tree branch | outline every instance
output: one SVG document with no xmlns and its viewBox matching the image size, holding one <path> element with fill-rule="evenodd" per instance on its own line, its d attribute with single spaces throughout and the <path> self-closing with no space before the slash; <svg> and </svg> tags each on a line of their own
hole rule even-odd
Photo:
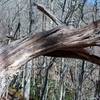
<svg viewBox="0 0 100 100">
<path fill-rule="evenodd" d="M 100 35 L 98 34 L 93 34 L 95 30 L 98 31 L 100 31 L 100 20 L 99 20 L 94 23 L 92 23 L 89 25 L 85 27 L 77 29 L 69 29 L 66 27 L 57 27 L 51 30 L 42 32 L 39 32 L 31 37 L 32 38 L 25 38 L 19 41 L 14 42 L 7 46 L 0 49 L 0 70 L 1 72 L 7 69 L 8 73 L 14 73 L 15 70 L 15 73 L 17 69 L 26 62 L 33 57 L 37 57 L 41 55 L 51 56 L 56 57 L 66 57 L 82 59 L 92 62 L 96 64 L 100 65 Z M 93 47 L 95 51 L 94 53 L 93 51 Z M 96 24 L 96 28 L 95 26 Z"/>
<path fill-rule="evenodd" d="M 41 4 L 34 3 L 34 4 L 37 8 L 37 9 L 46 15 L 54 22 L 55 22 L 56 25 L 60 25 L 63 24 L 57 17 L 48 10 L 46 9 L 48 8 L 46 8 Z"/>
</svg>

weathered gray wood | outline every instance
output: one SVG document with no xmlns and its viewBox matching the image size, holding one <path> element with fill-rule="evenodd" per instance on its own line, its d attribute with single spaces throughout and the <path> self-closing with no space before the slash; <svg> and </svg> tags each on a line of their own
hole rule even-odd
<svg viewBox="0 0 100 100">
<path fill-rule="evenodd" d="M 94 31 L 100 31 L 100 21 L 96 21 L 96 22 L 89 25 L 83 28 L 77 29 L 70 29 L 63 27 L 57 27 L 53 29 L 48 31 L 42 32 L 36 34 L 30 38 L 25 38 L 19 41 L 17 41 L 5 47 L 2 47 L 0 50 L 0 71 L 2 71 L 5 69 L 9 70 L 12 69 L 16 71 L 17 68 L 22 65 L 26 62 L 32 57 L 37 57 L 41 55 L 66 57 L 76 58 L 83 59 L 87 60 L 96 64 L 100 65 L 100 54 L 93 52 L 92 49 L 95 46 L 98 46 L 98 49 L 100 49 L 100 35 L 96 34 L 94 34 Z M 90 48 L 91 46 L 92 48 Z"/>
<path fill-rule="evenodd" d="M 56 25 L 60 25 L 63 24 L 59 19 L 48 10 L 46 9 L 48 8 L 46 8 L 41 4 L 34 3 L 34 4 L 37 8 L 37 9 L 49 17 Z"/>
</svg>

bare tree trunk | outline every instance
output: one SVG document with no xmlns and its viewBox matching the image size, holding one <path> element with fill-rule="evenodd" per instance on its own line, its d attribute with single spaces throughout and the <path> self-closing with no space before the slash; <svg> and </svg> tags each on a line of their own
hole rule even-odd
<svg viewBox="0 0 100 100">
<path fill-rule="evenodd" d="M 32 65 L 32 63 L 33 65 L 32 60 L 26 63 L 25 71 L 26 69 L 25 73 L 26 71 L 25 75 L 26 77 L 24 81 L 25 81 L 27 82 L 26 83 L 24 93 L 25 100 L 29 100 L 30 96 L 30 92 L 31 78 Z M 28 35 L 31 36 L 32 32 L 31 34 L 32 30 L 32 0 L 29 0 L 29 31 Z M 26 80 L 27 80 L 28 81 L 26 81 Z"/>
<path fill-rule="evenodd" d="M 26 69 L 26 78 L 25 79 L 26 83 L 25 87 L 24 96 L 25 100 L 29 100 L 30 96 L 30 90 L 31 78 L 32 65 L 32 60 L 28 62 L 26 66 L 27 66 Z"/>
<path fill-rule="evenodd" d="M 47 69 L 46 70 L 45 78 L 44 83 L 42 90 L 42 91 L 41 95 L 40 100 L 45 100 L 43 99 L 44 97 L 44 96 L 47 84 L 48 78 L 49 69 L 51 68 L 55 60 L 55 58 L 53 58 L 50 62 L 50 63 Z"/>
<path fill-rule="evenodd" d="M 98 80 L 96 81 L 95 92 L 95 96 L 96 100 L 99 100 L 100 98 L 100 69 L 99 67 L 99 71 Z"/>
<path fill-rule="evenodd" d="M 82 60 L 82 64 L 83 65 L 79 66 L 79 69 L 78 74 L 79 72 L 78 77 L 78 85 L 76 89 L 75 98 L 74 100 L 82 100 L 82 86 L 84 73 L 84 66 L 85 62 L 83 61 Z"/>
<path fill-rule="evenodd" d="M 59 100 L 62 100 L 63 96 L 63 88 L 64 88 L 63 84 L 64 72 L 63 73 L 64 69 L 64 58 L 60 59 L 62 60 L 61 63 L 62 63 L 60 71 L 61 72 L 60 75 L 60 96 Z"/>
</svg>

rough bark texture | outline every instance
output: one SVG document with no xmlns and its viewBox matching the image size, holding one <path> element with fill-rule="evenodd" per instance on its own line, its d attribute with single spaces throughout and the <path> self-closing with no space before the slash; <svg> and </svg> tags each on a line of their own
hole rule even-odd
<svg viewBox="0 0 100 100">
<path fill-rule="evenodd" d="M 0 50 L 0 71 L 2 71 L 7 68 L 7 70 L 10 69 L 13 71 L 15 70 L 15 72 L 17 68 L 22 65 L 30 59 L 30 58 L 35 57 L 42 55 L 58 57 L 64 57 L 77 58 L 87 60 L 96 64 L 100 65 L 100 34 L 96 33 L 100 31 L 100 21 L 96 21 L 95 23 L 91 23 L 91 24 L 83 28 L 77 29 L 69 29 L 66 27 L 57 27 L 51 30 L 37 33 L 30 38 L 25 38 L 21 40 L 16 41 L 5 47 L 2 47 Z"/>
</svg>

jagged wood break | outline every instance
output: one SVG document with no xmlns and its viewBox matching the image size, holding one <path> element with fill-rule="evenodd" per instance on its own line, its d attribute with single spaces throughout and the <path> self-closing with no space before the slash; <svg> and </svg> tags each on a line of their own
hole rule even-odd
<svg viewBox="0 0 100 100">
<path fill-rule="evenodd" d="M 100 30 L 100 20 L 97 21 L 83 28 L 75 29 L 69 29 L 66 27 L 57 27 L 53 29 L 46 31 L 37 33 L 30 38 L 25 38 L 21 40 L 19 40 L 15 42 L 13 42 L 9 45 L 0 49 L 0 71 L 1 71 L 5 68 L 9 69 L 13 69 L 15 70 L 20 66 L 24 64 L 26 62 L 32 57 L 35 57 L 33 58 L 43 55 L 47 56 L 60 57 L 66 57 L 82 59 L 89 61 L 96 64 L 100 65 L 100 34 L 98 33 Z"/>
</svg>

